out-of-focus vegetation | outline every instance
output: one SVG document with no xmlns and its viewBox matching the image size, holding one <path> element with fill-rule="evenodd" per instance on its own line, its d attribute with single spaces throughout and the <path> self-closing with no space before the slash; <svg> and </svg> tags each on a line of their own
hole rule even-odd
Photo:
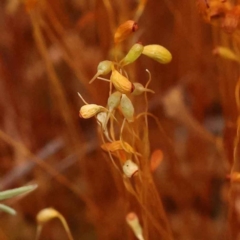
<svg viewBox="0 0 240 240">
<path fill-rule="evenodd" d="M 152 78 L 151 87 L 156 93 L 149 95 L 149 111 L 159 118 L 162 131 L 158 131 L 155 121 L 149 119 L 150 152 L 161 148 L 163 160 L 153 175 L 154 180 L 166 213 L 174 239 L 238 239 L 240 226 L 239 163 L 239 59 L 239 20 L 238 1 L 205 0 L 189 1 L 160 0 L 156 1 L 113 1 L 105 0 L 101 1 L 25 0 L 2 0 L 0 4 L 0 104 L 1 113 L 0 124 L 0 191 L 32 183 L 38 184 L 38 189 L 23 198 L 12 199 L 4 203 L 16 209 L 18 214 L 13 217 L 1 212 L 0 221 L 0 239 L 34 239 L 36 235 L 37 223 L 35 219 L 39 211 L 52 206 L 66 219 L 74 239 L 135 239 L 125 220 L 132 198 L 123 194 L 123 185 L 112 169 L 108 156 L 101 149 L 95 121 L 91 119 L 79 119 L 78 112 L 82 103 L 77 94 L 79 91 L 89 103 L 105 104 L 108 97 L 108 85 L 96 80 L 92 85 L 87 84 L 95 73 L 99 62 L 106 59 L 112 59 L 116 52 L 123 57 L 134 43 L 163 45 L 172 52 L 173 60 L 169 65 L 162 65 L 143 56 L 126 69 L 134 81 L 145 83 L 147 78 L 146 68 L 151 72 Z M 129 19 L 137 20 L 140 29 L 120 48 L 114 49 L 113 35 L 118 25 Z M 53 220 L 44 225 L 39 239 L 67 239 L 67 235 L 59 221 Z M 136 111 L 141 111 L 143 102 L 140 100 L 135 103 Z"/>
</svg>

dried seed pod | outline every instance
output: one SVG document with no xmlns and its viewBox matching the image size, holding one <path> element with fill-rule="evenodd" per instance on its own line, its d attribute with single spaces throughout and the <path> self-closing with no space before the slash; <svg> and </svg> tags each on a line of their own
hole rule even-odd
<svg viewBox="0 0 240 240">
<path fill-rule="evenodd" d="M 133 85 L 127 78 L 122 75 L 116 70 L 113 67 L 112 73 L 110 79 L 110 80 L 113 84 L 117 91 L 121 92 L 122 93 L 130 93 L 134 90 L 134 86 Z"/>
<path fill-rule="evenodd" d="M 133 122 L 134 120 L 134 108 L 132 103 L 130 99 L 124 94 L 122 94 L 122 96 L 120 104 L 122 112 L 122 113 L 128 122 Z"/>
<path fill-rule="evenodd" d="M 213 54 L 216 55 L 220 56 L 221 57 L 226 59 L 235 61 L 240 62 L 240 58 L 231 50 L 228 48 L 220 46 L 217 47 L 213 50 Z"/>
<path fill-rule="evenodd" d="M 117 91 L 113 93 L 109 96 L 107 106 L 108 106 L 108 110 L 111 112 L 112 111 L 119 106 L 121 99 L 122 93 L 121 93 Z"/>
<path fill-rule="evenodd" d="M 112 152 L 120 150 L 124 150 L 129 153 L 135 153 L 135 150 L 126 142 L 118 140 L 118 141 L 111 142 L 102 144 L 101 147 L 103 150 L 107 151 Z"/>
<path fill-rule="evenodd" d="M 129 20 L 125 22 L 118 27 L 115 33 L 114 38 L 114 43 L 116 44 L 124 40 L 131 35 L 131 33 L 135 32 L 136 30 L 137 32 L 138 26 L 136 22 L 132 20 Z"/>
<path fill-rule="evenodd" d="M 172 59 L 172 55 L 171 54 L 167 49 L 160 45 L 153 44 L 151 45 L 144 46 L 144 48 L 142 54 L 143 54 L 155 60 L 160 63 L 165 64 L 169 63 Z"/>
<path fill-rule="evenodd" d="M 142 230 L 142 228 L 139 222 L 139 220 L 137 214 L 135 212 L 132 212 L 128 213 L 126 217 L 126 221 L 133 231 L 137 239 L 142 240 L 144 240 Z"/>
<path fill-rule="evenodd" d="M 136 96 L 140 95 L 144 92 L 148 92 L 155 93 L 153 90 L 145 88 L 141 83 L 133 83 L 134 87 L 134 92 L 133 90 L 132 95 Z"/>
<path fill-rule="evenodd" d="M 106 75 L 111 72 L 113 63 L 112 62 L 108 60 L 103 60 L 105 61 L 101 61 L 98 65 L 97 70 L 97 72 L 94 77 L 90 80 L 89 84 L 93 82 L 98 76 L 102 75 Z"/>
<path fill-rule="evenodd" d="M 124 164 L 122 168 L 123 168 L 123 171 L 125 175 L 129 178 L 130 178 L 136 173 L 137 173 L 139 168 L 138 167 L 136 163 L 135 163 L 131 160 L 127 160 Z"/>
<path fill-rule="evenodd" d="M 120 65 L 123 66 L 125 66 L 132 63 L 138 59 L 140 57 L 144 47 L 143 46 L 141 43 L 137 43 L 135 44 L 134 44 L 125 57 L 120 61 Z"/>
<path fill-rule="evenodd" d="M 94 116 L 98 113 L 104 111 L 108 111 L 105 108 L 99 105 L 93 104 L 85 104 L 87 105 L 83 105 L 80 109 L 79 113 L 79 117 L 86 119 L 90 118 Z"/>
</svg>

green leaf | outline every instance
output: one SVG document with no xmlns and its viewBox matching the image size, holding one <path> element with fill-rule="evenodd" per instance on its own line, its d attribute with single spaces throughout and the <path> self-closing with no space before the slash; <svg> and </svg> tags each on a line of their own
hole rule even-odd
<svg viewBox="0 0 240 240">
<path fill-rule="evenodd" d="M 0 204 L 0 210 L 1 210 L 12 215 L 16 215 L 16 211 L 12 208 L 3 204 Z"/>
<path fill-rule="evenodd" d="M 36 189 L 37 187 L 37 185 L 28 185 L 30 186 L 26 186 L 13 189 L 0 192 L 0 200 L 8 199 L 9 198 L 22 194 L 30 192 Z"/>
</svg>

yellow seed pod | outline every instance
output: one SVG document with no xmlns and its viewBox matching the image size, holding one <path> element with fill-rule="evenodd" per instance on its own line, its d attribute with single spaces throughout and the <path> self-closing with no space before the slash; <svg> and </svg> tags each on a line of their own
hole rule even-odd
<svg viewBox="0 0 240 240">
<path fill-rule="evenodd" d="M 172 55 L 171 54 L 167 49 L 160 45 L 153 44 L 151 45 L 144 46 L 144 48 L 142 54 L 143 54 L 155 60 L 160 63 L 165 64 L 169 63 L 172 59 Z"/>
<path fill-rule="evenodd" d="M 135 150 L 126 142 L 118 140 L 118 141 L 111 142 L 105 143 L 101 145 L 101 148 L 106 151 L 112 152 L 120 150 L 124 150 L 129 153 L 135 153 Z"/>
<path fill-rule="evenodd" d="M 141 83 L 133 83 L 134 87 L 134 92 L 133 90 L 132 95 L 136 96 L 140 95 L 144 92 L 148 92 L 155 93 L 153 90 L 145 88 Z"/>
<path fill-rule="evenodd" d="M 144 47 L 143 46 L 141 43 L 137 43 L 135 44 L 134 44 L 125 57 L 120 61 L 120 65 L 123 66 L 125 66 L 132 63 L 138 59 L 141 55 Z"/>
<path fill-rule="evenodd" d="M 235 61 L 240 62 L 240 58 L 231 50 L 228 48 L 220 46 L 216 47 L 213 51 L 213 54 L 216 55 L 220 56 L 221 57 L 226 59 Z"/>
<path fill-rule="evenodd" d="M 120 104 L 122 112 L 122 113 L 128 122 L 133 122 L 134 120 L 134 108 L 132 103 L 130 99 L 124 94 L 123 93 Z"/>
<path fill-rule="evenodd" d="M 134 90 L 134 86 L 133 85 L 127 78 L 122 75 L 116 70 L 113 67 L 112 73 L 110 79 L 110 80 L 113 84 L 117 91 L 118 91 L 125 94 L 126 93 L 130 93 Z"/>
<path fill-rule="evenodd" d="M 131 35 L 131 33 L 135 32 L 136 30 L 137 32 L 138 26 L 136 22 L 132 20 L 129 20 L 125 22 L 118 27 L 115 33 L 114 38 L 114 43 L 116 44 L 124 40 Z"/>
<path fill-rule="evenodd" d="M 79 113 L 79 117 L 86 119 L 90 118 L 94 116 L 98 113 L 102 111 L 108 111 L 105 108 L 99 105 L 93 104 L 87 104 L 83 106 L 80 109 Z"/>
<path fill-rule="evenodd" d="M 38 213 L 36 218 L 38 223 L 41 224 L 43 224 L 49 221 L 54 218 L 61 216 L 61 214 L 59 212 L 52 208 L 46 208 L 42 210 Z"/>
</svg>

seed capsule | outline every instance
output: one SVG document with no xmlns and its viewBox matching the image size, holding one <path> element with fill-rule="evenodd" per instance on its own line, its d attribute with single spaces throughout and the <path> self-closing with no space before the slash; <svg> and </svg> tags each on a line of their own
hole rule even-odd
<svg viewBox="0 0 240 240">
<path fill-rule="evenodd" d="M 128 160 L 124 163 L 123 167 L 123 171 L 125 175 L 129 178 L 131 178 L 134 174 L 138 172 L 138 168 L 137 164 L 135 164 L 132 160 Z"/>
<path fill-rule="evenodd" d="M 134 90 L 134 86 L 133 85 L 127 78 L 120 74 L 117 70 L 113 69 L 112 72 L 110 79 L 110 80 L 113 84 L 117 91 L 121 92 L 122 93 L 130 93 Z"/>
<path fill-rule="evenodd" d="M 134 120 L 134 108 L 132 103 L 130 99 L 124 94 L 123 93 L 120 104 L 122 112 L 122 113 L 128 122 L 133 122 Z"/>
<path fill-rule="evenodd" d="M 126 221 L 133 231 L 135 235 L 138 240 L 144 240 L 142 230 L 142 228 L 139 222 L 139 220 L 137 214 L 135 212 L 132 212 L 128 213 L 126 217 Z"/>
<path fill-rule="evenodd" d="M 129 20 L 125 22 L 118 27 L 116 31 L 114 36 L 114 40 L 115 44 L 116 44 L 124 40 L 131 35 L 131 33 L 136 31 L 138 28 L 138 27 L 137 23 L 132 20 Z"/>
<path fill-rule="evenodd" d="M 123 66 L 133 63 L 135 61 L 140 57 L 144 47 L 143 46 L 143 45 L 139 43 L 135 43 L 137 44 L 134 44 L 125 57 L 120 61 L 120 65 Z"/>
<path fill-rule="evenodd" d="M 103 150 L 107 151 L 112 152 L 120 150 L 124 150 L 129 153 L 135 153 L 135 150 L 126 142 L 118 140 L 118 141 L 111 142 L 102 144 L 101 147 Z"/>
<path fill-rule="evenodd" d="M 216 55 L 220 56 L 221 57 L 226 59 L 235 61 L 240 62 L 240 58 L 231 50 L 228 48 L 220 46 L 216 47 L 213 51 L 213 54 Z"/>
<path fill-rule="evenodd" d="M 59 217 L 61 214 L 54 209 L 52 208 L 46 208 L 42 210 L 37 214 L 37 221 L 39 224 L 43 224 L 54 218 Z"/>
<path fill-rule="evenodd" d="M 93 82 L 95 79 L 101 75 L 106 75 L 111 72 L 112 68 L 112 64 L 113 64 L 112 62 L 108 60 L 103 60 L 105 61 L 101 61 L 98 66 L 97 68 L 97 72 L 94 77 L 90 80 L 89 84 Z"/>
<path fill-rule="evenodd" d="M 99 105 L 93 104 L 89 104 L 82 106 L 80 109 L 79 113 L 79 117 L 86 119 L 90 118 L 94 116 L 98 113 L 104 111 L 108 111 L 105 108 Z"/>
<path fill-rule="evenodd" d="M 117 91 L 113 93 L 109 96 L 107 106 L 108 104 L 108 109 L 110 112 L 119 106 L 121 99 L 122 93 L 121 93 Z"/>
<path fill-rule="evenodd" d="M 172 55 L 171 54 L 167 49 L 160 45 L 158 45 L 152 44 L 154 45 L 150 45 L 144 46 L 144 48 L 142 54 L 143 54 L 155 60 L 160 63 L 165 64 L 169 63 L 172 59 Z"/>
<path fill-rule="evenodd" d="M 145 88 L 141 83 L 133 83 L 134 87 L 134 92 L 133 90 L 132 95 L 136 96 L 140 95 L 144 92 L 148 92 L 155 93 L 153 90 Z"/>
</svg>

